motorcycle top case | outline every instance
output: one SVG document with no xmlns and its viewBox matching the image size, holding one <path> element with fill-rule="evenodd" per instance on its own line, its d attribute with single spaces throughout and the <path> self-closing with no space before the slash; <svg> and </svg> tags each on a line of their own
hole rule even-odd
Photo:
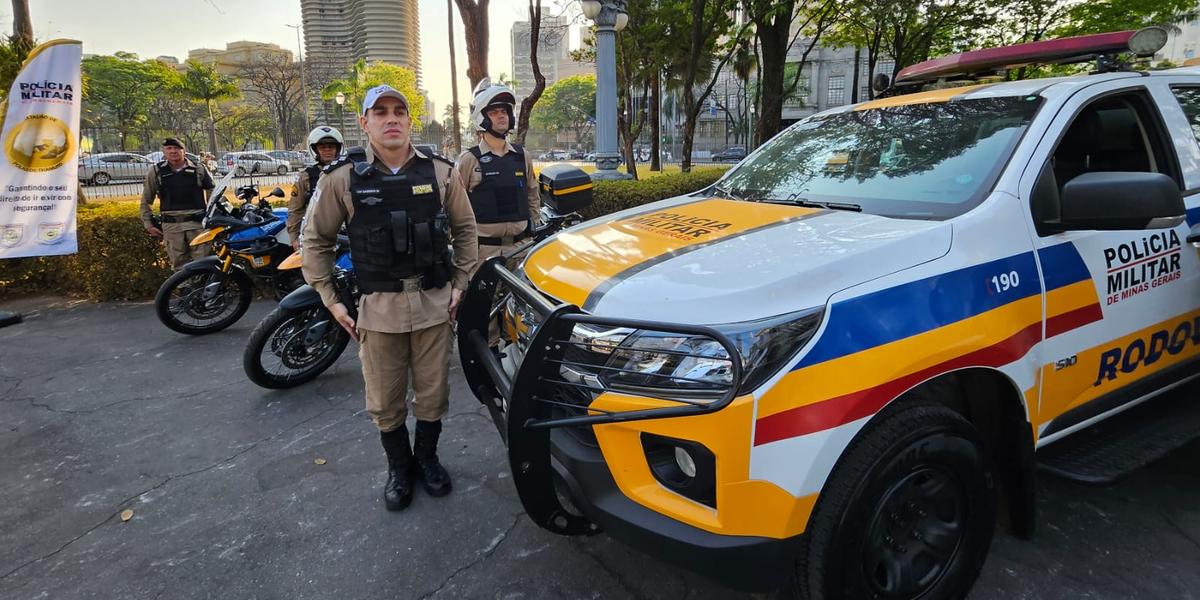
<svg viewBox="0 0 1200 600">
<path fill-rule="evenodd" d="M 579 211 L 591 204 L 593 197 L 593 183 L 591 177 L 580 168 L 567 164 L 553 164 L 545 167 L 540 171 L 539 180 L 539 189 L 542 201 L 546 205 L 562 214 Z"/>
</svg>

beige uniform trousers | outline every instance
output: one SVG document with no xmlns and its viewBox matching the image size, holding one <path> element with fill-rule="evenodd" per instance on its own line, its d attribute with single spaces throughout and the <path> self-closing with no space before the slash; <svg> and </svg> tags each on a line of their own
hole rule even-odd
<svg viewBox="0 0 1200 600">
<path fill-rule="evenodd" d="M 181 223 L 162 223 L 163 238 L 166 246 L 166 251 L 173 270 L 178 270 L 191 261 L 210 255 L 212 251 L 210 242 L 193 247 L 189 244 L 198 235 L 204 231 L 198 222 L 183 222 Z"/>
<path fill-rule="evenodd" d="M 451 325 L 446 322 L 407 333 L 393 333 L 359 330 L 360 349 L 359 353 L 366 390 L 366 410 L 380 431 L 391 431 L 404 424 L 407 413 L 406 399 L 410 375 L 414 392 L 413 411 L 416 418 L 423 421 L 437 421 L 448 412 L 449 398 L 448 372 L 451 346 Z"/>
</svg>

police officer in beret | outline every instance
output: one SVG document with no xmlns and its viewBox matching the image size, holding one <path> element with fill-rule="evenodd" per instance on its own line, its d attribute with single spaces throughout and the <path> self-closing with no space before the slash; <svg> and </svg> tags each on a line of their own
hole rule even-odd
<svg viewBox="0 0 1200 600">
<path fill-rule="evenodd" d="M 366 408 L 378 430 L 388 463 L 384 497 L 387 510 L 402 510 L 411 502 L 413 484 L 419 480 L 429 496 L 444 496 L 451 491 L 451 478 L 439 460 L 437 449 L 449 398 L 448 379 L 452 321 L 478 257 L 475 222 L 467 196 L 448 159 L 419 152 L 410 141 L 411 120 L 407 98 L 390 86 L 380 85 L 367 91 L 358 122 L 368 137 L 369 146 L 350 148 L 345 158 L 329 166 L 318 181 L 303 231 L 303 273 L 334 317 L 360 345 L 360 356 L 366 391 Z M 340 299 L 331 280 L 337 234 L 343 223 L 347 224 L 351 255 L 361 293 L 356 319 Z M 410 380 L 414 393 L 415 434 L 410 445 L 406 400 Z"/>
<path fill-rule="evenodd" d="M 210 174 L 203 165 L 195 163 L 186 157 L 183 144 L 177 138 L 166 138 L 162 145 L 164 159 L 152 167 L 146 177 L 140 206 L 141 218 L 146 230 L 151 236 L 164 240 L 172 268 L 177 270 L 187 263 L 211 254 L 211 248 L 207 243 L 193 248 L 189 243 L 202 231 L 201 223 L 207 204 L 208 195 L 215 186 Z M 154 222 L 151 206 L 156 195 L 159 199 L 162 226 L 161 230 Z"/>
</svg>

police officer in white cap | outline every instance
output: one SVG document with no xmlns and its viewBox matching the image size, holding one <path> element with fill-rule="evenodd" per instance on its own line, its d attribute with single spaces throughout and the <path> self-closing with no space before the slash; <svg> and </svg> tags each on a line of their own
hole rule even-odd
<svg viewBox="0 0 1200 600">
<path fill-rule="evenodd" d="M 384 84 L 367 90 L 359 122 L 369 141 L 367 148 L 349 148 L 346 158 L 330 165 L 319 179 L 303 232 L 303 273 L 337 321 L 360 343 L 360 356 L 366 391 L 366 408 L 380 433 L 389 466 L 383 496 L 387 510 L 401 510 L 411 502 L 413 483 L 419 479 L 429 496 L 443 496 L 451 491 L 451 479 L 436 453 L 449 398 L 448 368 L 451 339 L 450 325 L 476 262 L 477 235 L 468 197 L 446 158 L 424 155 L 410 143 L 411 121 L 405 96 Z M 352 260 L 361 293 L 356 320 L 339 298 L 331 278 L 337 235 L 344 222 L 347 226 Z M 406 397 L 410 379 L 414 393 L 415 439 L 409 446 Z M 447 224 L 454 254 L 448 252 Z"/>
<path fill-rule="evenodd" d="M 288 207 L 287 230 L 294 249 L 299 249 L 301 226 L 308 205 L 314 192 L 323 169 L 335 161 L 341 152 L 344 142 L 342 134 L 336 128 L 328 126 L 318 126 L 312 130 L 308 136 L 308 146 L 315 163 L 304 168 L 300 173 L 289 200 Z"/>
</svg>

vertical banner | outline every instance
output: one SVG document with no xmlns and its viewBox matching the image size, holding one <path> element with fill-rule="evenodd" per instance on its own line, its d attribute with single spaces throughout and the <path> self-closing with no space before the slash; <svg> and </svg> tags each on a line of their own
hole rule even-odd
<svg viewBox="0 0 1200 600">
<path fill-rule="evenodd" d="M 0 162 L 0 259 L 69 254 L 77 252 L 76 217 L 81 97 L 81 42 L 73 40 L 53 40 L 40 45 L 31 51 L 9 92 L 0 136 L 3 152 Z"/>
</svg>

